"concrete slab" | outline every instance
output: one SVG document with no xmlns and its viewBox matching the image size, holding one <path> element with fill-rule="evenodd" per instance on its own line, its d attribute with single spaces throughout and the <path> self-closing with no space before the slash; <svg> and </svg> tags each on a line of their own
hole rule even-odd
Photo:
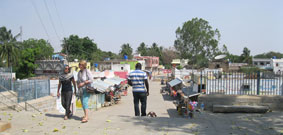
<svg viewBox="0 0 283 135">
<path fill-rule="evenodd" d="M 255 106 L 239 105 L 213 105 L 213 112 L 216 113 L 266 113 L 269 109 L 269 107 L 267 106 Z"/>
</svg>

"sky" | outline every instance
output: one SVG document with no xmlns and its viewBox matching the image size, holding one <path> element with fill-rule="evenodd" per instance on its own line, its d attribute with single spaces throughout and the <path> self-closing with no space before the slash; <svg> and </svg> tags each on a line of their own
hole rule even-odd
<svg viewBox="0 0 283 135">
<path fill-rule="evenodd" d="M 271 51 L 283 53 L 283 0 L 184 0 L 0 0 L 0 27 L 4 26 L 12 31 L 14 35 L 18 34 L 22 27 L 22 37 L 18 40 L 26 40 L 30 38 L 41 39 L 47 39 L 51 44 L 56 52 L 60 51 L 63 38 L 68 37 L 73 34 L 83 38 L 87 36 L 95 42 L 102 51 L 111 51 L 118 54 L 122 44 L 129 43 L 134 50 L 143 42 L 150 47 L 154 43 L 164 47 L 172 47 L 176 38 L 175 32 L 178 27 L 182 27 L 183 23 L 196 17 L 206 20 L 213 29 L 218 29 L 221 35 L 219 47 L 226 45 L 230 53 L 240 55 L 245 47 L 251 50 L 251 55 L 254 55 Z"/>
</svg>

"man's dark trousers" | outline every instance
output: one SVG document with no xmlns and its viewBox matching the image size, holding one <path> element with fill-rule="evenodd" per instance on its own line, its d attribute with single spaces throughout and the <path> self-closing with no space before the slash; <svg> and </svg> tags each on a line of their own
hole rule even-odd
<svg viewBox="0 0 283 135">
<path fill-rule="evenodd" d="M 147 93 L 145 92 L 133 92 L 134 102 L 135 116 L 140 116 L 139 105 L 139 100 L 141 103 L 141 116 L 146 116 L 146 111 L 147 97 Z"/>
</svg>

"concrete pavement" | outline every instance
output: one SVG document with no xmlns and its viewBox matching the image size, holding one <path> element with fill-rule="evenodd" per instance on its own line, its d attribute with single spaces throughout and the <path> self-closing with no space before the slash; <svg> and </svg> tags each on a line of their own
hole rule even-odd
<svg viewBox="0 0 283 135">
<path fill-rule="evenodd" d="M 156 112 L 157 116 L 156 118 L 144 117 L 134 117 L 133 97 L 130 91 L 128 96 L 123 96 L 121 101 L 117 104 L 109 107 L 102 108 L 97 111 L 90 111 L 90 119 L 88 123 L 80 123 L 80 117 L 84 115 L 82 110 L 77 110 L 76 114 L 70 120 L 63 120 L 63 115 L 55 111 L 45 113 L 29 112 L 23 111 L 19 112 L 13 111 L 0 112 L 0 118 L 4 121 L 10 121 L 12 125 L 12 128 L 0 134 L 23 135 L 23 134 L 32 135 L 37 135 L 41 134 L 50 135 L 56 134 L 77 135 L 85 134 L 102 135 L 184 135 L 225 135 L 229 134 L 248 135 L 278 135 L 283 134 L 283 112 L 271 112 L 264 114 L 243 114 L 239 113 L 227 114 L 206 112 L 200 113 L 195 113 L 195 117 L 192 119 L 183 117 L 178 115 L 172 99 L 167 95 L 160 94 L 160 87 L 159 82 L 150 82 L 150 95 L 148 98 L 148 103 L 147 112 L 152 111 Z"/>
</svg>

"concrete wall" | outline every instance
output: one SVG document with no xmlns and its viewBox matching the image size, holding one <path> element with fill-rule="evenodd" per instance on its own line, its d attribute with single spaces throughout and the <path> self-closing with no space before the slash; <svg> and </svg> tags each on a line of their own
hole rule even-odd
<svg viewBox="0 0 283 135">
<path fill-rule="evenodd" d="M 6 91 L 5 92 L 1 92 L 0 97 L 0 110 L 7 110 L 11 109 L 10 107 L 14 108 L 12 107 L 16 104 L 15 103 L 19 102 L 16 100 L 18 100 L 17 97 L 17 93 L 12 91 L 11 92 L 11 93 Z M 12 93 L 14 94 L 11 94 Z"/>
<path fill-rule="evenodd" d="M 213 95 L 200 95 L 198 99 L 199 104 L 204 103 L 205 107 L 205 111 L 206 110 L 212 111 L 212 106 L 215 105 L 240 105 L 263 106 L 267 106 L 272 110 L 279 111 L 283 111 L 283 106 L 282 104 L 283 100 L 283 96 L 257 96 L 239 95 L 224 95 L 217 94 Z"/>
<path fill-rule="evenodd" d="M 34 110 L 33 106 L 34 107 L 38 109 L 40 111 L 45 112 L 53 110 L 56 108 L 56 97 L 50 96 L 48 96 L 44 97 L 28 101 L 26 102 L 31 105 L 26 105 L 25 102 L 20 103 L 20 105 L 25 107 L 27 111 L 34 111 Z M 33 107 L 31 107 L 32 105 Z"/>
<path fill-rule="evenodd" d="M 116 71 L 125 71 L 130 72 L 131 68 L 130 70 L 130 65 L 128 64 L 113 64 L 111 68 L 111 70 Z"/>
</svg>

